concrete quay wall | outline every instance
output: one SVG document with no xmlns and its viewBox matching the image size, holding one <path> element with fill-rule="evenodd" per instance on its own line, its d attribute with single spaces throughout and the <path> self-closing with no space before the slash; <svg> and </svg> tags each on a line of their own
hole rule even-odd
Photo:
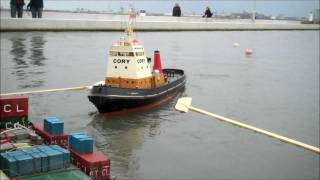
<svg viewBox="0 0 320 180">
<path fill-rule="evenodd" d="M 229 30 L 320 30 L 320 24 L 302 24 L 296 21 L 262 20 L 257 20 L 254 22 L 248 19 L 237 19 L 233 20 L 227 19 L 216 19 L 214 18 L 206 19 L 199 17 L 181 17 L 159 16 L 148 16 L 140 17 L 138 16 L 135 21 L 133 26 L 135 31 L 193 31 L 216 30 L 220 31 Z M 24 15 L 24 18 L 10 18 L 9 13 L 5 11 L 1 11 L 1 23 L 0 30 L 3 31 L 123 31 L 126 25 L 127 16 L 123 15 L 99 14 L 56 12 L 45 12 L 43 19 L 33 19 L 29 16 Z"/>
<path fill-rule="evenodd" d="M 21 19 L 1 18 L 1 25 L 0 27 L 1 31 L 77 31 L 121 31 L 125 28 L 125 23 L 121 21 L 115 20 L 89 20 L 81 19 L 83 20 L 69 19 Z M 137 31 L 182 31 L 186 30 L 190 31 L 205 30 L 320 30 L 319 25 L 311 24 L 272 24 L 250 23 L 236 23 L 206 22 L 194 22 L 156 21 L 136 21 L 133 28 Z"/>
</svg>

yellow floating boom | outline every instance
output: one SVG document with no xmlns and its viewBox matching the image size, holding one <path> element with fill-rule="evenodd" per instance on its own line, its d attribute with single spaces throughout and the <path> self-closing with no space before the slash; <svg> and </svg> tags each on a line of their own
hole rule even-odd
<svg viewBox="0 0 320 180">
<path fill-rule="evenodd" d="M 91 87 L 95 85 L 102 84 L 103 86 L 104 82 L 105 81 L 100 81 L 98 82 L 93 85 L 85 86 L 81 86 L 66 88 L 49 89 L 45 90 L 26 91 L 22 92 L 18 92 L 8 93 L 0 94 L 2 96 L 7 96 L 19 95 L 32 94 L 41 93 L 52 92 L 63 91 L 80 90 L 84 90 L 89 89 L 93 88 Z"/>
<path fill-rule="evenodd" d="M 29 94 L 41 93 L 50 92 L 64 91 L 73 90 L 83 90 L 89 88 L 86 86 L 82 86 L 78 87 L 64 88 L 54 89 L 40 90 L 30 91 L 20 92 L 8 93 L 0 94 L 2 96 L 20 95 Z"/>
<path fill-rule="evenodd" d="M 320 154 L 320 149 L 317 147 L 312 146 L 299 141 L 288 138 L 284 136 L 279 135 L 250 125 L 245 124 L 232 119 L 228 118 L 199 109 L 191 106 L 191 104 L 192 98 L 188 97 L 184 97 L 179 99 L 175 107 L 178 111 L 184 112 L 188 112 L 190 110 L 215 118 L 221 121 L 229 123 L 236 126 L 251 130 L 258 133 L 271 137 L 275 138 L 281 141 L 295 145 L 311 151 Z"/>
</svg>

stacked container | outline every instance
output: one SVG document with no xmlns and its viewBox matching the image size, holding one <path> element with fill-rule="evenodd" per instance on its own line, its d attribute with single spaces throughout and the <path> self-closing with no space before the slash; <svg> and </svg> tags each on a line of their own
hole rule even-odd
<svg viewBox="0 0 320 180">
<path fill-rule="evenodd" d="M 11 152 L 1 153 L 0 156 L 1 167 L 7 175 L 11 177 L 16 176 L 28 175 L 34 173 L 45 172 L 58 169 L 66 168 L 70 166 L 70 152 L 67 150 L 58 146 L 59 148 L 55 146 L 34 146 L 34 147 L 26 149 L 19 150 Z"/>
<path fill-rule="evenodd" d="M 68 135 L 64 134 L 64 124 L 59 118 L 55 117 L 46 117 L 44 120 L 43 125 L 39 125 L 39 124 L 33 126 L 36 133 L 43 138 L 45 144 L 57 144 L 64 147 L 67 147 L 68 143 Z"/>
<path fill-rule="evenodd" d="M 69 134 L 69 147 L 70 147 L 76 151 L 76 152 L 81 154 L 86 153 L 92 153 L 93 151 L 93 138 L 83 133 L 73 133 Z"/>
<path fill-rule="evenodd" d="M 56 117 L 46 117 L 44 120 L 44 130 L 48 133 L 52 135 L 56 135 L 63 134 L 64 124 L 61 120 Z"/>
<path fill-rule="evenodd" d="M 70 165 L 70 152 L 68 150 L 61 147 L 57 145 L 51 145 L 51 148 L 59 151 L 63 153 L 63 166 L 64 168 L 68 168 Z"/>
<path fill-rule="evenodd" d="M 69 148 L 71 153 L 71 157 L 72 163 L 76 165 L 94 180 L 108 180 L 110 177 L 110 161 L 108 157 L 97 151 L 93 151 L 93 138 L 83 133 L 71 133 L 68 140 L 69 142 Z"/>
</svg>

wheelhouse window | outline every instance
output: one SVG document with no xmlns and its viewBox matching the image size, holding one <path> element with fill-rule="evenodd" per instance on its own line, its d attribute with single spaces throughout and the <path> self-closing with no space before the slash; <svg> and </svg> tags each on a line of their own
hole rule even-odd
<svg viewBox="0 0 320 180">
<path fill-rule="evenodd" d="M 144 52 L 136 52 L 136 56 L 144 56 Z"/>
<path fill-rule="evenodd" d="M 114 51 L 110 51 L 109 54 L 111 56 L 117 56 L 118 53 Z"/>
<path fill-rule="evenodd" d="M 134 56 L 134 53 L 132 52 L 118 52 L 118 56 Z"/>
</svg>

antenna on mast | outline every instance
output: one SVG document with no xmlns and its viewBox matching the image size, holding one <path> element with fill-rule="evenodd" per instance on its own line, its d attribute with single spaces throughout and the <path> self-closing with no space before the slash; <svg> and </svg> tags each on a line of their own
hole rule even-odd
<svg viewBox="0 0 320 180">
<path fill-rule="evenodd" d="M 128 41 L 131 42 L 133 42 L 133 31 L 132 26 L 133 22 L 136 18 L 136 14 L 132 3 L 129 4 L 128 20 L 126 31 L 128 37 Z"/>
</svg>

